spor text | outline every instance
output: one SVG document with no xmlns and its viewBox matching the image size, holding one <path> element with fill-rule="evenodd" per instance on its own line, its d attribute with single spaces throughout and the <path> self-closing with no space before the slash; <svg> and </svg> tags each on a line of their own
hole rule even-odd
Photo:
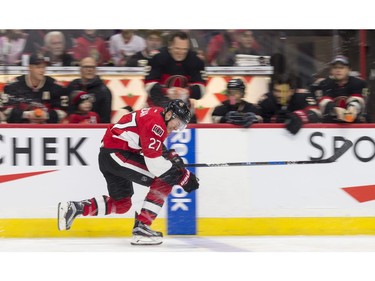
<svg viewBox="0 0 375 281">
<path fill-rule="evenodd" d="M 332 138 L 333 139 L 328 141 L 331 142 L 334 151 L 341 147 L 345 139 L 343 136 L 327 136 L 321 132 L 315 132 L 310 135 L 309 140 L 310 144 L 317 150 L 319 151 L 320 156 L 316 157 L 310 157 L 310 160 L 320 160 L 327 157 L 330 151 L 327 145 L 327 138 Z M 373 138 L 369 136 L 361 136 L 356 139 L 350 139 L 353 143 L 353 147 L 349 150 L 354 152 L 353 153 L 356 159 L 362 162 L 368 162 L 372 160 L 375 156 L 375 142 Z"/>
</svg>

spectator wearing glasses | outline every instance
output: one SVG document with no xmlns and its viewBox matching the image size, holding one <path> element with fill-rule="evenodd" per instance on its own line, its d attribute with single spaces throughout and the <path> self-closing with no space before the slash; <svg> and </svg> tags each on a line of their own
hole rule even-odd
<svg viewBox="0 0 375 281">
<path fill-rule="evenodd" d="M 80 75 L 81 77 L 71 81 L 67 88 L 67 90 L 70 96 L 70 113 L 74 112 L 73 111 L 72 96 L 74 91 L 82 91 L 86 92 L 92 96 L 93 102 L 93 106 L 92 111 L 96 112 L 99 115 L 101 123 L 111 123 L 112 99 L 112 94 L 109 88 L 105 84 L 96 71 L 97 64 L 94 58 L 90 57 L 86 57 L 80 61 Z"/>
</svg>

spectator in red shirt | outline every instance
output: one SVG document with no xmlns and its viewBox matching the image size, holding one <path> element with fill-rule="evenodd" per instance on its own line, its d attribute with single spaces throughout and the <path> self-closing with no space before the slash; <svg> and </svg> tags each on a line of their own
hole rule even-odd
<svg viewBox="0 0 375 281">
<path fill-rule="evenodd" d="M 258 55 L 259 45 L 255 40 L 253 36 L 253 32 L 249 30 L 225 30 L 211 37 L 211 38 L 208 44 L 206 54 L 206 61 L 207 65 L 212 66 L 231 66 L 235 65 L 235 55 L 237 54 Z"/>
<path fill-rule="evenodd" d="M 76 45 L 73 49 L 73 55 L 76 61 L 80 61 L 86 57 L 93 57 L 96 61 L 98 66 L 108 65 L 110 59 L 110 55 L 106 43 L 104 39 L 97 35 L 97 30 L 84 30 L 82 35 L 76 39 Z"/>
<path fill-rule="evenodd" d="M 95 112 L 91 111 L 93 107 L 93 101 L 94 97 L 88 93 L 83 91 L 74 91 L 71 96 L 73 99 L 72 98 L 72 103 L 74 108 L 74 112 L 68 116 L 68 123 L 93 124 L 95 124 L 100 123 L 100 119 L 99 115 Z"/>
</svg>

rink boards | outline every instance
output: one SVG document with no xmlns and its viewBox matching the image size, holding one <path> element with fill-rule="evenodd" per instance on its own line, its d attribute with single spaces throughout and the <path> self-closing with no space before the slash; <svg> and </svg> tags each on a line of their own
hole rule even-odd
<svg viewBox="0 0 375 281">
<path fill-rule="evenodd" d="M 373 175 L 375 151 L 375 125 L 308 125 L 296 136 L 292 136 L 280 125 L 256 125 L 248 129 L 222 125 L 201 124 L 169 137 L 167 145 L 176 149 L 189 163 L 224 163 L 233 162 L 317 160 L 331 156 L 336 148 L 340 147 L 343 139 L 350 139 L 355 145 L 336 162 L 329 164 L 275 165 L 232 167 L 210 167 L 196 168 L 195 172 L 200 180 L 200 189 L 196 192 L 187 195 L 180 187 L 175 186 L 153 227 L 170 235 L 320 235 L 375 234 L 375 180 Z M 59 232 L 57 228 L 56 211 L 58 202 L 63 201 L 87 199 L 107 193 L 105 183 L 98 169 L 97 156 L 101 139 L 106 126 L 75 126 L 47 125 L 40 127 L 0 125 L 0 225 L 1 237 L 114 237 L 129 236 L 133 225 L 134 212 L 141 208 L 143 199 L 147 192 L 147 187 L 135 186 L 132 209 L 126 214 L 77 219 L 69 232 Z"/>
</svg>

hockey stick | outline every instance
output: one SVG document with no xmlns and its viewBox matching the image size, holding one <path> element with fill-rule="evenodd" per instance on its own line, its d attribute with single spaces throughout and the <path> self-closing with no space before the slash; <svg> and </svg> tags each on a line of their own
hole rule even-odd
<svg viewBox="0 0 375 281">
<path fill-rule="evenodd" d="M 241 166 L 250 166 L 273 165 L 283 165 L 306 164 L 315 164 L 330 163 L 334 162 L 339 158 L 347 151 L 348 151 L 353 144 L 350 140 L 345 140 L 344 144 L 334 152 L 334 154 L 330 157 L 325 159 L 317 160 L 295 161 L 277 161 L 255 162 L 244 162 L 222 163 L 211 164 L 201 163 L 193 163 L 185 164 L 185 167 L 218 167 Z"/>
</svg>

